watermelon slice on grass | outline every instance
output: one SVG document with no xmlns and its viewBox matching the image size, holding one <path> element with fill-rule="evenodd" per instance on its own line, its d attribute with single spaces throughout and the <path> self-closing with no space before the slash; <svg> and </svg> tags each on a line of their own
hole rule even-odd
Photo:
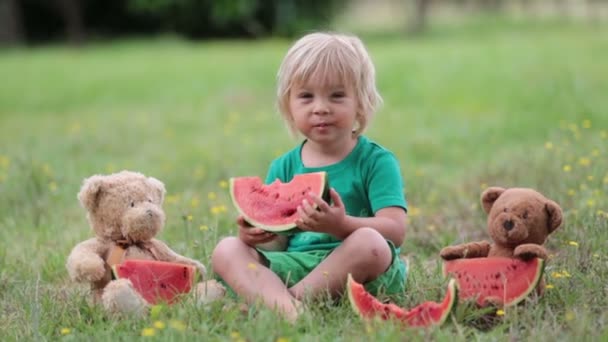
<svg viewBox="0 0 608 342">
<path fill-rule="evenodd" d="M 258 177 L 234 177 L 230 179 L 230 193 L 233 204 L 246 221 L 253 226 L 275 233 L 292 233 L 297 230 L 296 221 L 299 217 L 297 208 L 305 198 L 313 205 L 308 193 L 312 193 L 328 201 L 329 197 L 329 190 L 327 172 L 315 172 L 295 175 L 289 183 L 282 183 L 279 179 L 267 185 Z"/>
<path fill-rule="evenodd" d="M 116 264 L 112 268 L 114 276 L 118 279 L 129 279 L 138 293 L 150 304 L 166 303 L 171 304 L 175 302 L 180 295 L 190 292 L 194 283 L 196 276 L 196 269 L 194 266 L 176 263 L 148 260 L 141 260 L 129 259 L 120 264 Z"/>
<path fill-rule="evenodd" d="M 544 269 L 544 259 L 535 258 L 528 261 L 512 258 L 490 257 L 486 258 L 456 259 L 444 262 L 443 269 L 444 275 L 454 278 L 458 283 L 460 300 L 474 300 L 478 306 L 485 306 L 492 305 L 500 307 L 506 307 L 516 305 L 527 297 L 537 286 L 542 276 Z"/>
<path fill-rule="evenodd" d="M 350 302 L 353 309 L 360 317 L 367 320 L 377 318 L 384 320 L 395 320 L 401 322 L 408 327 L 424 327 L 439 326 L 444 323 L 447 318 L 454 308 L 457 301 L 458 293 L 456 282 L 452 279 L 448 285 L 446 294 L 443 300 L 439 303 L 430 301 L 424 302 L 409 310 L 400 307 L 391 303 L 386 304 L 379 301 L 372 295 L 366 291 L 363 285 L 356 282 L 349 273 L 347 283 L 347 291 Z"/>
</svg>

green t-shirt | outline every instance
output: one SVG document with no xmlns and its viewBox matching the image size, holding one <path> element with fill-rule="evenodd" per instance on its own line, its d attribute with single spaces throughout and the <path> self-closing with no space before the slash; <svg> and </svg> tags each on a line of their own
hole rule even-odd
<svg viewBox="0 0 608 342">
<path fill-rule="evenodd" d="M 325 171 L 328 175 L 330 187 L 334 188 L 340 195 L 345 207 L 347 215 L 359 217 L 371 217 L 380 209 L 393 206 L 407 209 L 407 204 L 403 190 L 404 186 L 399 165 L 394 155 L 386 149 L 361 135 L 354 149 L 340 162 L 327 166 L 310 168 L 303 165 L 301 158 L 301 149 L 305 142 L 273 161 L 270 166 L 266 179 L 267 185 L 277 179 L 287 183 L 297 174 Z M 287 251 L 304 251 L 335 248 L 342 241 L 326 233 L 308 232 L 299 232 L 290 237 Z"/>
</svg>

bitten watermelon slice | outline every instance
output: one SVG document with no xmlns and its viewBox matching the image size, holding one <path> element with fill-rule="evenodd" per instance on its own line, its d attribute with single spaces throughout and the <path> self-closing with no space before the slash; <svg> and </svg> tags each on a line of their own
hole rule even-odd
<svg viewBox="0 0 608 342">
<path fill-rule="evenodd" d="M 356 313 L 362 318 L 367 319 L 379 318 L 383 320 L 387 320 L 392 319 L 400 321 L 406 326 L 411 327 L 423 327 L 438 326 L 442 324 L 447 318 L 457 302 L 458 291 L 454 279 L 450 280 L 446 295 L 441 303 L 427 301 L 409 310 L 404 309 L 392 303 L 386 304 L 379 301 L 372 295 L 366 291 L 363 285 L 355 282 L 349 273 L 347 284 L 347 290 L 351 305 Z"/>
<path fill-rule="evenodd" d="M 132 283 L 136 291 L 150 304 L 165 303 L 171 304 L 176 300 L 179 295 L 189 292 L 193 285 L 196 274 L 196 269 L 194 266 L 169 262 L 165 262 L 149 260 L 139 260 L 129 259 L 120 264 L 117 264 L 112 267 L 114 275 L 118 279 L 122 278 L 129 279 Z"/>
<path fill-rule="evenodd" d="M 291 181 L 285 184 L 278 180 L 266 186 L 259 177 L 235 177 L 230 179 L 230 193 L 233 204 L 246 221 L 253 226 L 275 233 L 287 233 L 297 228 L 295 223 L 298 218 L 297 208 L 305 198 L 312 204 L 314 204 L 310 198 L 309 192 L 328 200 L 328 190 L 327 172 L 315 172 L 295 175 Z"/>
<path fill-rule="evenodd" d="M 461 300 L 475 299 L 479 306 L 493 305 L 505 307 L 515 305 L 528 296 L 537 286 L 542 276 L 544 268 L 544 259 L 536 258 L 526 261 L 513 258 L 495 257 L 483 258 L 459 259 L 445 261 L 443 269 L 444 274 L 456 279 L 460 290 L 459 295 Z"/>
</svg>

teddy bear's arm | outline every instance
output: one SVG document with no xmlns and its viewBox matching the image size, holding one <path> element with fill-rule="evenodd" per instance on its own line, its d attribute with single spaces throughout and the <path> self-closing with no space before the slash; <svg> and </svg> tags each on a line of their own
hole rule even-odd
<svg viewBox="0 0 608 342">
<path fill-rule="evenodd" d="M 530 243 L 526 243 L 528 244 L 523 244 L 516 247 L 514 251 L 514 257 L 522 259 L 527 260 L 534 258 L 539 258 L 547 260 L 548 255 L 546 249 L 541 245 Z"/>
<path fill-rule="evenodd" d="M 71 279 L 78 282 L 95 282 L 101 280 L 104 276 L 106 272 L 105 267 L 105 262 L 102 257 L 105 253 L 107 249 L 98 239 L 93 238 L 88 240 L 81 242 L 74 247 L 67 259 L 66 267 Z"/>
<path fill-rule="evenodd" d="M 449 246 L 444 248 L 440 251 L 440 256 L 445 260 L 449 260 L 463 258 L 470 258 L 487 257 L 490 250 L 490 243 L 486 241 L 481 241 L 479 242 L 472 242 L 453 246 Z"/>
<path fill-rule="evenodd" d="M 162 261 L 174 262 L 189 265 L 195 266 L 203 277 L 205 276 L 206 272 L 206 268 L 203 264 L 196 260 L 183 256 L 179 254 L 174 251 L 163 242 L 156 239 L 152 239 L 151 242 L 153 246 L 154 251 L 158 258 Z"/>
</svg>

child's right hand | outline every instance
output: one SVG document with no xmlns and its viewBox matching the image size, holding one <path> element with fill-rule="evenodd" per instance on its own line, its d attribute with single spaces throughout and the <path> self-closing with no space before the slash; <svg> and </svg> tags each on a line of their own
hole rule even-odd
<svg viewBox="0 0 608 342">
<path fill-rule="evenodd" d="M 241 215 L 237 219 L 237 224 L 239 227 L 239 238 L 246 244 L 253 247 L 253 246 L 271 241 L 276 238 L 277 235 L 273 233 L 265 231 L 259 228 L 251 226 L 248 222 L 247 223 Z"/>
</svg>

